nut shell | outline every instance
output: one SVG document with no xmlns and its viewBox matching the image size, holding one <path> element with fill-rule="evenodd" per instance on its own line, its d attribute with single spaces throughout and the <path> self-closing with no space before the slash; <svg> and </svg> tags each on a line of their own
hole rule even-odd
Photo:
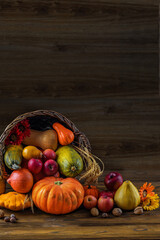
<svg viewBox="0 0 160 240">
<path fill-rule="evenodd" d="M 4 219 L 5 222 L 10 222 L 10 219 L 7 215 Z"/>
<path fill-rule="evenodd" d="M 122 215 L 122 210 L 119 208 L 115 208 L 112 210 L 112 214 L 115 216 L 117 216 L 117 217 Z"/>
<path fill-rule="evenodd" d="M 143 214 L 143 208 L 140 206 L 136 207 L 134 210 L 134 214 L 139 215 Z"/>
<path fill-rule="evenodd" d="M 0 210 L 0 219 L 4 218 L 4 211 L 2 210 Z"/>
<path fill-rule="evenodd" d="M 102 213 L 102 217 L 104 218 L 108 218 L 109 217 L 108 213 Z"/>
<path fill-rule="evenodd" d="M 11 214 L 10 217 L 11 218 L 15 218 L 16 220 L 16 218 L 15 214 Z"/>
<path fill-rule="evenodd" d="M 15 217 L 11 217 L 10 220 L 11 223 L 16 223 L 17 222 Z"/>
<path fill-rule="evenodd" d="M 96 208 L 92 208 L 90 211 L 91 215 L 96 217 L 97 216 L 99 215 L 99 210 Z"/>
</svg>

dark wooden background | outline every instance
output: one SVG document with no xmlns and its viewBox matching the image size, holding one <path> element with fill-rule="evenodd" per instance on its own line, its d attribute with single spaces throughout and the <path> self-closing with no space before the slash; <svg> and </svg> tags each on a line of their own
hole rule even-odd
<svg viewBox="0 0 160 240">
<path fill-rule="evenodd" d="M 115 170 L 121 172 L 125 179 L 129 179 L 138 184 L 149 180 L 159 186 L 160 178 L 160 101 L 159 94 L 158 61 L 159 57 L 158 50 L 159 35 L 158 12 L 158 1 L 144 0 L 87 0 L 75 1 L 69 0 L 65 1 L 59 0 L 0 0 L 0 133 L 4 130 L 5 126 L 18 115 L 30 111 L 40 109 L 51 109 L 62 113 L 74 122 L 78 128 L 87 135 L 92 145 L 93 153 L 99 156 L 105 163 L 105 172 Z M 122 236 L 125 229 L 121 228 Z M 93 232 L 92 238 L 96 236 Z M 106 236 L 102 234 L 101 239 Z"/>
</svg>

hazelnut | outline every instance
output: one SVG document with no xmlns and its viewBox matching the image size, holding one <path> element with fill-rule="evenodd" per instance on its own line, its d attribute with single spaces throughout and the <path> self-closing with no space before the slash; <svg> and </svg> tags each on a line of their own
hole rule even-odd
<svg viewBox="0 0 160 240">
<path fill-rule="evenodd" d="M 143 214 L 143 208 L 140 206 L 136 207 L 134 210 L 134 214 L 139 215 Z"/>
<path fill-rule="evenodd" d="M 94 216 L 98 216 L 99 214 L 99 210 L 96 208 L 92 208 L 90 211 L 91 215 Z"/>
<path fill-rule="evenodd" d="M 7 215 L 4 219 L 5 222 L 10 222 L 10 219 Z"/>
<path fill-rule="evenodd" d="M 17 222 L 15 217 L 11 217 L 10 220 L 11 223 L 16 223 Z"/>
<path fill-rule="evenodd" d="M 102 217 L 104 218 L 108 218 L 109 217 L 108 213 L 102 213 Z"/>
<path fill-rule="evenodd" d="M 112 210 L 112 214 L 115 216 L 117 216 L 117 217 L 122 215 L 122 210 L 119 208 L 115 208 Z"/>
<path fill-rule="evenodd" d="M 4 218 L 4 211 L 2 210 L 0 210 L 0 218 Z"/>
<path fill-rule="evenodd" d="M 11 213 L 10 218 L 14 218 L 17 219 L 15 215 L 16 214 L 12 214 Z"/>
</svg>

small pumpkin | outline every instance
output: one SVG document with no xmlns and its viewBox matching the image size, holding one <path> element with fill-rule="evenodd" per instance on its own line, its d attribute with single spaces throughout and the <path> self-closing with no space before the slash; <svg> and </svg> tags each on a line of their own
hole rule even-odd
<svg viewBox="0 0 160 240">
<path fill-rule="evenodd" d="M 29 208 L 31 205 L 31 203 L 29 199 L 26 199 L 26 195 L 25 194 L 21 194 L 16 192 L 8 192 L 8 193 L 0 195 L 0 207 L 3 207 L 14 211 L 18 211 L 22 210 L 26 208 Z"/>
<path fill-rule="evenodd" d="M 31 189 L 33 185 L 33 177 L 29 170 L 24 168 L 21 168 L 21 169 L 13 171 L 7 181 L 10 184 L 14 191 L 21 193 L 28 193 Z"/>
<path fill-rule="evenodd" d="M 84 197 L 84 191 L 83 187 L 79 181 L 75 179 L 71 178 L 64 178 L 46 177 L 35 184 L 32 190 L 32 198 L 35 205 L 43 211 L 47 213 L 56 214 L 64 214 L 69 213 L 79 208 L 83 201 Z"/>
<path fill-rule="evenodd" d="M 42 153 L 39 149 L 34 146 L 26 146 L 23 150 L 22 154 L 24 158 L 24 159 L 29 160 L 32 158 L 39 158 L 37 159 L 42 158 L 43 154 Z"/>
<path fill-rule="evenodd" d="M 84 188 L 84 196 L 91 195 L 97 198 L 98 200 L 99 192 L 96 186 L 90 185 L 85 185 Z"/>
<path fill-rule="evenodd" d="M 68 145 L 73 142 L 74 138 L 74 135 L 72 131 L 66 128 L 61 124 L 57 122 L 53 124 L 53 129 L 55 129 L 58 135 L 58 140 L 61 145 Z"/>
<path fill-rule="evenodd" d="M 53 149 L 55 151 L 57 148 L 58 142 L 57 138 L 57 134 L 56 131 L 52 130 L 52 129 L 44 131 L 39 131 L 31 129 L 30 132 L 30 136 L 24 138 L 23 143 L 26 145 L 32 145 L 40 148 L 44 150 L 47 149 Z"/>
<path fill-rule="evenodd" d="M 60 172 L 65 176 L 70 177 L 74 177 L 81 173 L 83 169 L 83 161 L 80 155 L 75 151 L 73 147 L 69 146 L 61 146 L 56 152 L 57 158 L 57 162 L 59 166 Z"/>
<path fill-rule="evenodd" d="M 21 166 L 22 158 L 22 153 L 23 147 L 20 145 L 11 145 L 9 146 L 8 146 L 6 151 L 4 155 L 4 162 L 7 167 L 12 170 L 20 169 L 21 168 L 20 164 Z"/>
</svg>

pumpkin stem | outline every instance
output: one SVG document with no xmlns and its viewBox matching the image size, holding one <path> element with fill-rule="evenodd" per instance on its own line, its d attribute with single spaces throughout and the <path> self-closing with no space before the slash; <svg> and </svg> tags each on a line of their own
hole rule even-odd
<svg viewBox="0 0 160 240">
<path fill-rule="evenodd" d="M 57 185 L 59 185 L 64 184 L 60 181 L 53 182 Z"/>
<path fill-rule="evenodd" d="M 75 172 L 76 171 L 76 167 L 74 166 L 72 166 L 71 169 L 71 171 Z"/>
<path fill-rule="evenodd" d="M 18 165 L 14 163 L 12 166 L 13 171 L 14 170 L 20 169 L 22 168 Z"/>
</svg>

